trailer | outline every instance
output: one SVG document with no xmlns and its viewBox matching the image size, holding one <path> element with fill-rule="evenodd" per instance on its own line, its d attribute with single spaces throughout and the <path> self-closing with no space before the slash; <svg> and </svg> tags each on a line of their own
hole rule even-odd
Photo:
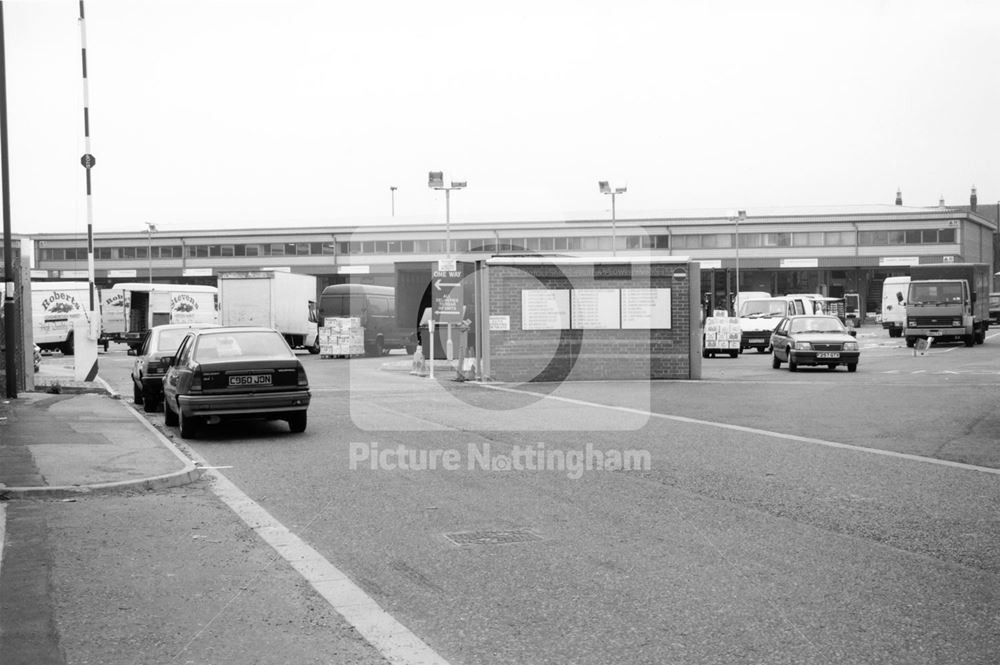
<svg viewBox="0 0 1000 665">
<path fill-rule="evenodd" d="M 262 270 L 220 273 L 218 277 L 220 323 L 226 326 L 263 326 L 273 328 L 281 333 L 292 348 L 304 348 L 315 354 L 319 353 L 317 311 L 317 282 L 315 276 L 282 271 Z"/>
</svg>

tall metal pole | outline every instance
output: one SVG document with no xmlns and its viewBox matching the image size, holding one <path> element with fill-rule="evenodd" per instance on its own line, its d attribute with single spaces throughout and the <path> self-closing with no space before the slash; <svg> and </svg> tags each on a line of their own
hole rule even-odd
<svg viewBox="0 0 1000 665">
<path fill-rule="evenodd" d="M 612 207 L 612 255 L 616 257 L 616 197 L 618 195 L 614 192 L 611 193 Z"/>
<path fill-rule="evenodd" d="M 3 16 L 3 2 L 0 0 L 0 168 L 2 172 L 0 188 L 2 192 L 4 289 L 3 311 L 5 348 L 4 357 L 6 397 L 13 399 L 17 397 L 17 383 L 16 346 L 14 342 L 17 333 L 15 322 L 15 269 L 13 263 L 13 243 L 11 229 L 7 112 L 6 89 L 5 47 Z"/>
<path fill-rule="evenodd" d="M 89 295 L 89 311 L 92 322 L 95 312 L 95 294 L 96 288 L 93 233 L 93 216 L 91 170 L 95 162 L 90 150 L 89 117 L 89 89 L 87 75 L 85 12 L 85 5 L 84 0 L 79 0 L 79 20 L 81 39 L 81 62 L 82 66 L 84 133 L 84 155 L 80 160 L 86 171 L 87 236 Z"/>
<path fill-rule="evenodd" d="M 451 259 L 451 248 L 450 225 L 450 188 L 445 188 L 446 200 L 446 258 Z"/>
<path fill-rule="evenodd" d="M 147 246 L 148 268 L 148 280 L 149 284 L 152 284 L 152 262 L 151 239 L 151 235 L 154 230 L 156 230 L 155 224 L 149 222 L 145 222 L 147 229 Z"/>
<path fill-rule="evenodd" d="M 391 200 L 391 216 L 394 217 L 395 213 L 395 192 L 397 188 L 396 186 L 390 186 Z"/>
</svg>

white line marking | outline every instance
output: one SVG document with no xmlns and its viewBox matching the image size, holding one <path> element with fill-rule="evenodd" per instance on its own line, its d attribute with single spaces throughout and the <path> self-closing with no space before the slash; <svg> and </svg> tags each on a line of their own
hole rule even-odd
<svg viewBox="0 0 1000 665">
<path fill-rule="evenodd" d="M 447 661 L 407 628 L 383 609 L 357 585 L 313 548 L 279 522 L 217 470 L 210 470 L 204 475 L 212 480 L 211 489 L 244 522 L 310 583 L 313 588 L 390 663 L 401 665 L 448 665 Z M 194 462 L 203 468 L 212 469 L 199 454 L 188 448 L 187 453 Z M 156 434 L 166 439 L 158 429 Z"/>
<path fill-rule="evenodd" d="M 4 503 L 0 503 L 0 572 L 2 572 L 3 553 L 5 544 L 6 506 Z"/>
<path fill-rule="evenodd" d="M 687 417 L 653 412 L 634 408 L 609 405 L 571 398 L 488 384 L 478 384 L 491 390 L 530 395 L 560 401 L 576 405 L 601 408 L 619 412 L 718 428 L 804 443 L 918 462 L 972 471 L 976 471 L 1000 476 L 1000 469 L 933 458 L 917 455 L 860 446 L 743 426 L 703 420 Z"/>
</svg>

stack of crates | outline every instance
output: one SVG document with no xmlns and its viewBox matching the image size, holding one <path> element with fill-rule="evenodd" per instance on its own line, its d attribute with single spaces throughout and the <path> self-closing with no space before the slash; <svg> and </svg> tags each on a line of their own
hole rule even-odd
<svg viewBox="0 0 1000 665">
<path fill-rule="evenodd" d="M 703 346 L 703 357 L 713 357 L 717 353 L 725 353 L 733 357 L 739 356 L 741 341 L 741 331 L 738 318 L 730 317 L 723 311 L 717 311 L 713 317 L 706 318 Z"/>
<path fill-rule="evenodd" d="M 319 343 L 321 357 L 348 357 L 364 354 L 364 329 L 361 325 L 359 317 L 327 317 L 319 331 Z"/>
</svg>

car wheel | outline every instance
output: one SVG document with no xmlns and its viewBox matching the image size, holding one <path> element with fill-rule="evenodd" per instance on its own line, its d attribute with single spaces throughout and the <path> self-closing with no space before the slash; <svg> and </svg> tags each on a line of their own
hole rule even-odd
<svg viewBox="0 0 1000 665">
<path fill-rule="evenodd" d="M 142 391 L 133 382 L 133 401 L 135 405 L 142 405 L 144 400 Z"/>
<path fill-rule="evenodd" d="M 299 411 L 289 415 L 287 419 L 290 431 L 293 433 L 300 433 L 304 432 L 307 426 L 307 411 Z"/>
<path fill-rule="evenodd" d="M 789 366 L 789 371 L 794 372 L 798 371 L 798 364 L 797 362 L 793 360 L 791 356 L 789 356 L 788 364 Z"/>
<path fill-rule="evenodd" d="M 970 347 L 974 346 L 975 342 L 975 335 L 968 335 L 963 337 L 963 342 L 966 347 Z"/>
<path fill-rule="evenodd" d="M 195 438 L 196 433 L 199 422 L 200 419 L 194 416 L 185 416 L 182 410 L 179 410 L 177 415 L 178 419 L 179 429 L 180 436 L 185 439 Z"/>
<path fill-rule="evenodd" d="M 985 330 L 981 330 L 976 332 L 974 336 L 976 344 L 982 344 L 985 342 L 986 332 Z"/>
<path fill-rule="evenodd" d="M 776 354 L 772 354 L 772 368 L 775 369 L 780 369 L 781 363 L 779 359 Z"/>
<path fill-rule="evenodd" d="M 857 363 L 851 363 L 847 365 L 847 368 L 848 372 L 855 372 L 857 369 Z"/>
<path fill-rule="evenodd" d="M 906 345 L 909 349 L 915 346 L 916 340 L 918 338 L 911 336 L 907 336 L 905 340 Z"/>
<path fill-rule="evenodd" d="M 142 401 L 144 412 L 151 413 L 156 411 L 158 403 L 158 394 L 151 391 L 144 391 L 142 395 Z"/>
<path fill-rule="evenodd" d="M 163 424 L 171 427 L 177 424 L 177 415 L 170 407 L 170 402 L 164 394 L 163 401 Z"/>
<path fill-rule="evenodd" d="M 757 352 L 760 353 L 766 353 L 768 349 L 767 349 L 766 345 L 765 347 L 757 347 Z"/>
<path fill-rule="evenodd" d="M 307 348 L 310 354 L 315 355 L 320 353 L 320 349 L 318 337 L 317 338 L 313 345 Z"/>
<path fill-rule="evenodd" d="M 705 358 L 709 358 L 710 354 L 708 350 L 707 349 L 703 349 L 702 353 L 702 357 Z"/>
<path fill-rule="evenodd" d="M 737 351 L 733 350 L 735 351 L 730 351 L 729 354 L 731 358 L 737 358 L 739 354 L 738 351 Z"/>
</svg>

